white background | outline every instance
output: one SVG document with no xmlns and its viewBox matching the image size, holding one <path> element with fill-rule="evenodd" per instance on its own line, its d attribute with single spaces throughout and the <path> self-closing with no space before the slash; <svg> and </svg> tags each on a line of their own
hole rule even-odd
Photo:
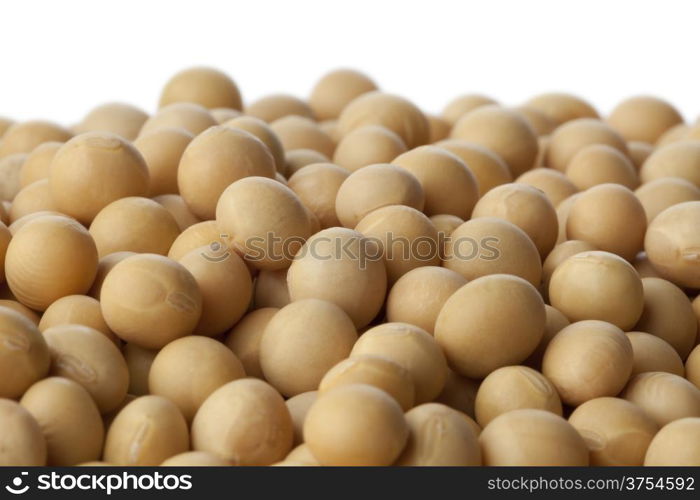
<svg viewBox="0 0 700 500">
<path fill-rule="evenodd" d="M 89 109 L 104 101 L 121 100 L 153 112 L 161 86 L 175 72 L 189 65 L 211 65 L 227 71 L 236 80 L 246 101 L 273 92 L 284 91 L 304 97 L 324 71 L 340 66 L 353 67 L 369 73 L 383 89 L 406 96 L 426 110 L 436 113 L 455 95 L 468 92 L 486 93 L 507 104 L 517 104 L 536 93 L 553 90 L 571 91 L 585 97 L 606 113 L 625 96 L 642 93 L 660 95 L 677 105 L 689 121 L 700 115 L 700 3 L 670 0 L 654 2 L 630 1 L 459 1 L 425 0 L 420 2 L 379 0 L 313 1 L 307 0 L 273 1 L 173 0 L 61 1 L 5 0 L 0 11 L 0 114 L 17 119 L 45 118 L 68 124 L 78 121 Z"/>
</svg>

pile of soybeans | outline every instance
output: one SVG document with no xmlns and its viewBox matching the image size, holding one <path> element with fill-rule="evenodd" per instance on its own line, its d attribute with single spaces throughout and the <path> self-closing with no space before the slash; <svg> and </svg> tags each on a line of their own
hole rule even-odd
<svg viewBox="0 0 700 500">
<path fill-rule="evenodd" d="M 281 93 L 244 104 L 232 78 L 215 69 L 192 67 L 169 79 L 153 114 L 123 103 L 102 104 L 71 127 L 44 121 L 0 121 L 0 465 L 219 465 L 345 466 L 436 465 L 700 465 L 700 122 L 686 123 L 677 108 L 661 99 L 644 95 L 623 100 L 606 117 L 580 97 L 562 93 L 541 94 L 518 106 L 506 106 L 478 93 L 456 97 L 437 115 L 427 114 L 410 101 L 381 89 L 357 70 L 335 70 L 322 77 L 305 100 Z"/>
</svg>

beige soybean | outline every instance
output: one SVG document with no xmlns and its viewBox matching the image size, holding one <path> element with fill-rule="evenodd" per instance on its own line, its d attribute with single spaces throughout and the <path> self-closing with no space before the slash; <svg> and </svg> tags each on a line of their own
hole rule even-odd
<svg viewBox="0 0 700 500">
<path fill-rule="evenodd" d="M 9 203 L 15 199 L 22 188 L 21 181 L 21 173 L 22 167 L 27 157 L 27 154 L 16 154 L 0 159 L 0 199 L 5 204 Z M 3 207 L 5 213 L 9 212 L 11 207 L 9 205 L 7 208 Z"/>
<path fill-rule="evenodd" d="M 565 175 L 558 171 L 553 169 L 539 167 L 524 173 L 515 180 L 516 183 L 529 185 L 542 191 L 547 197 L 555 208 L 560 202 L 578 192 L 578 188 Z"/>
<path fill-rule="evenodd" d="M 308 213 L 298 196 L 289 188 L 276 181 L 262 177 L 246 177 L 230 184 L 223 192 L 216 205 L 216 216 L 217 226 L 226 234 L 231 236 L 232 242 L 239 250 L 245 253 L 247 259 L 255 268 L 274 270 L 285 268 L 289 266 L 294 256 L 312 232 Z"/>
<path fill-rule="evenodd" d="M 696 346 L 691 352 L 686 361 L 685 368 L 685 375 L 687 379 L 697 387 L 700 388 L 700 347 Z"/>
<path fill-rule="evenodd" d="M 210 127 L 217 125 L 216 121 L 209 111 L 203 106 L 193 103 L 180 102 L 167 105 L 161 108 L 145 122 L 138 135 L 143 135 L 160 129 L 169 128 L 181 128 L 193 135 L 196 136 Z"/>
<path fill-rule="evenodd" d="M 345 107 L 357 97 L 365 93 L 377 90 L 377 85 L 366 75 L 358 71 L 350 69 L 338 69 L 327 73 L 317 81 L 312 90 L 309 99 L 309 104 L 318 120 L 325 120 L 338 118 Z"/>
<path fill-rule="evenodd" d="M 192 333 L 199 322 L 202 309 L 202 294 L 194 277 L 184 266 L 168 258 L 153 254 L 137 254 L 121 261 L 106 275 L 101 292 L 101 303 L 103 316 L 108 325 L 121 339 L 146 348 L 159 348 L 176 339 Z"/>
<path fill-rule="evenodd" d="M 357 332 L 351 319 L 341 308 L 331 302 L 315 299 L 306 299 L 296 301 L 280 309 L 267 324 L 260 342 L 260 363 L 265 379 L 282 394 L 288 397 L 317 389 L 325 373 L 339 362 L 348 357 L 357 339 Z"/>
<path fill-rule="evenodd" d="M 25 187 L 35 182 L 49 177 L 51 163 L 55 155 L 64 143 L 52 141 L 43 143 L 30 152 L 21 167 L 20 174 L 20 182 L 21 186 Z"/>
<path fill-rule="evenodd" d="M 383 126 L 377 125 L 365 125 L 351 131 L 342 137 L 333 154 L 333 162 L 350 171 L 354 171 L 369 165 L 384 163 L 389 163 L 395 158 L 407 151 L 405 143 L 397 133 Z"/>
<path fill-rule="evenodd" d="M 445 357 L 438 344 L 432 336 L 418 327 L 404 323 L 385 323 L 367 330 L 358 340 L 352 350 L 351 356 L 368 355 L 383 357 L 392 361 L 401 366 L 411 374 L 415 387 L 415 404 L 421 404 L 432 400 L 443 390 L 447 376 L 447 366 Z"/>
<path fill-rule="evenodd" d="M 430 217 L 430 220 L 433 224 L 438 234 L 438 249 L 441 260 L 445 261 L 446 255 L 446 249 L 449 237 L 454 230 L 464 223 L 464 220 L 456 216 L 448 214 L 439 214 Z"/>
<path fill-rule="evenodd" d="M 695 186 L 700 187 L 700 140 L 682 140 L 656 149 L 643 164 L 640 173 L 641 179 L 644 183 L 652 181 L 656 179 L 668 177 L 676 177 L 684 179 L 694 184 Z"/>
<path fill-rule="evenodd" d="M 568 239 L 576 239 L 586 241 L 594 245 L 601 250 L 614 253 L 629 261 L 633 260 L 637 253 L 642 250 L 646 228 L 646 215 L 642 205 L 631 190 L 623 186 L 614 184 L 602 184 L 593 187 L 578 195 L 571 206 L 566 222 L 566 232 Z"/>
<path fill-rule="evenodd" d="M 222 258 L 229 250 L 230 239 L 229 235 L 223 235 L 221 230 L 217 226 L 216 221 L 211 220 L 196 223 L 183 230 L 176 238 L 173 242 L 168 252 L 168 257 L 174 260 L 178 261 L 193 250 L 207 246 L 209 247 L 205 254 L 216 260 Z"/>
<path fill-rule="evenodd" d="M 688 125 L 684 124 L 679 124 L 671 128 L 663 134 L 655 144 L 655 149 L 659 149 L 670 144 L 681 141 L 685 140 L 689 134 L 691 129 Z"/>
<path fill-rule="evenodd" d="M 683 123 L 683 118 L 674 106 L 662 99 L 651 96 L 634 96 L 624 100 L 616 106 L 608 117 L 607 122 L 621 134 L 628 141 L 642 141 L 652 144 L 656 142 L 662 134 L 674 126 Z"/>
<path fill-rule="evenodd" d="M 153 198 L 153 200 L 165 207 L 175 219 L 181 231 L 183 231 L 190 226 L 201 221 L 197 216 L 193 214 L 181 196 L 176 194 L 163 194 Z"/>
<path fill-rule="evenodd" d="M 107 275 L 116 264 L 127 258 L 136 254 L 133 252 L 123 251 L 125 252 L 118 252 L 104 256 L 98 261 L 97 272 L 91 288 L 86 294 L 100 301 L 102 285 Z"/>
<path fill-rule="evenodd" d="M 477 203 L 472 214 L 472 218 L 489 217 L 497 217 L 511 222 L 527 233 L 537 248 L 543 260 L 556 244 L 558 233 L 558 221 L 556 212 L 554 207 L 547 197 L 541 190 L 528 185 L 511 183 L 496 187 L 483 196 Z"/>
<path fill-rule="evenodd" d="M 51 196 L 55 205 L 59 211 L 77 219 L 82 223 L 89 224 L 101 209 L 114 201 L 127 196 L 144 196 L 148 193 L 149 175 L 145 160 L 135 147 L 117 135 L 100 132 L 91 132 L 77 136 L 66 143 L 57 151 L 51 163 L 49 182 Z M 94 189 L 97 184 L 101 189 Z"/>
<path fill-rule="evenodd" d="M 29 411 L 39 424 L 45 436 L 47 445 L 47 465 L 52 466 L 69 466 L 88 461 L 97 460 L 101 457 L 105 431 L 101 415 L 89 393 L 79 384 L 66 378 L 58 377 L 49 377 L 38 382 L 28 389 L 19 403 Z"/>
<path fill-rule="evenodd" d="M 162 205 L 148 198 L 136 197 L 128 197 L 114 201 L 99 211 L 90 224 L 89 230 L 95 242 L 100 257 L 116 252 L 127 251 L 165 255 L 180 233 L 180 229 L 175 219 Z"/>
<path fill-rule="evenodd" d="M 442 348 L 452 369 L 465 376 L 475 378 L 483 378 L 497 368 L 522 362 L 533 352 L 541 340 L 544 333 L 546 317 L 543 300 L 533 285 L 521 278 L 511 275 L 495 274 L 478 278 L 466 284 L 448 299 L 438 316 L 435 326 L 435 338 Z"/>
<path fill-rule="evenodd" d="M 623 399 L 611 397 L 602 397 L 587 401 L 576 408 L 569 417 L 568 422 L 580 433 L 587 445 L 590 453 L 590 466 L 640 466 L 644 464 L 644 458 L 650 443 L 658 431 L 658 426 L 641 408 Z"/>
<path fill-rule="evenodd" d="M 10 399 L 0 398 L 0 466 L 11 466 L 15 467 L 30 466 L 45 466 L 47 462 L 47 444 L 41 428 L 35 418 L 21 405 Z"/>
<path fill-rule="evenodd" d="M 399 466 L 478 466 L 482 465 L 481 452 L 477 436 L 465 416 L 459 412 L 439 403 L 426 403 L 412 409 L 405 414 L 406 421 L 410 432 L 407 444 L 403 452 L 395 464 Z"/>
<path fill-rule="evenodd" d="M 129 371 L 129 382 L 128 395 L 140 396 L 149 394 L 149 376 L 151 367 L 155 358 L 159 351 L 156 349 L 146 349 L 132 343 L 128 343 L 123 346 L 122 351 L 124 357 Z"/>
<path fill-rule="evenodd" d="M 476 420 L 481 427 L 486 427 L 495 417 L 513 410 L 527 408 L 545 410 L 560 416 L 562 415 L 562 406 L 561 401 L 553 384 L 539 372 L 525 366 L 506 366 L 493 371 L 481 382 L 475 400 Z"/>
<path fill-rule="evenodd" d="M 85 295 L 70 295 L 61 298 L 52 303 L 43 314 L 38 325 L 40 331 L 44 331 L 51 327 L 61 325 L 76 324 L 90 327 L 100 332 L 117 345 L 119 347 L 119 340 L 107 325 L 102 314 L 99 301 L 92 297 Z"/>
<path fill-rule="evenodd" d="M 700 201 L 693 201 L 678 204 L 663 211 L 650 223 L 644 239 L 644 249 L 651 264 L 661 277 L 666 279 L 681 287 L 700 288 L 700 274 L 698 270 L 700 263 L 698 250 L 700 246 L 700 234 L 697 230 L 700 219 Z"/>
<path fill-rule="evenodd" d="M 518 409 L 499 415 L 483 430 L 479 438 L 483 459 L 483 464 L 488 466 L 589 466 L 589 455 L 587 447 L 583 439 L 573 426 L 561 417 L 550 412 L 536 409 Z"/>
<path fill-rule="evenodd" d="M 70 139 L 73 134 L 63 127 L 51 122 L 39 120 L 31 120 L 33 121 L 19 122 L 14 124 L 9 127 L 0 138 L 0 158 L 19 153 L 29 153 L 38 146 L 46 142 L 64 142 Z"/>
<path fill-rule="evenodd" d="M 430 134 L 428 121 L 424 114 L 411 102 L 404 98 L 399 96 L 378 91 L 373 91 L 362 94 L 350 102 L 343 110 L 338 118 L 338 130 L 341 137 L 343 137 L 352 131 L 366 125 L 380 125 L 396 133 L 409 149 L 428 143 Z"/>
<path fill-rule="evenodd" d="M 542 364 L 542 372 L 555 386 L 562 400 L 566 404 L 575 406 L 597 397 L 617 395 L 624 387 L 630 376 L 633 364 L 633 353 L 631 343 L 621 330 L 612 324 L 601 321 L 590 320 L 573 323 L 564 328 L 552 338 L 545 351 Z"/>
<path fill-rule="evenodd" d="M 437 232 L 431 221 L 422 213 L 410 207 L 399 205 L 391 205 L 374 210 L 363 217 L 356 226 L 355 230 L 367 237 L 374 240 L 380 247 L 385 263 L 389 285 L 414 268 L 430 265 L 434 266 L 440 264 Z"/>
<path fill-rule="evenodd" d="M 525 105 L 542 113 L 557 125 L 579 118 L 597 118 L 600 116 L 593 106 L 581 98 L 572 94 L 553 92 L 536 95 L 528 100 Z"/>
<path fill-rule="evenodd" d="M 33 324 L 38 326 L 40 321 L 40 316 L 34 311 L 26 306 L 15 300 L 11 299 L 0 299 L 0 307 L 8 308 L 20 314 L 30 320 Z"/>
<path fill-rule="evenodd" d="M 522 115 L 515 111 L 497 105 L 481 106 L 473 111 L 462 116 L 455 124 L 451 132 L 451 138 L 464 140 L 484 146 L 500 156 L 509 167 L 511 174 L 515 177 L 534 167 L 538 151 L 538 143 L 536 134 Z"/>
<path fill-rule="evenodd" d="M 318 218 L 322 228 L 339 226 L 340 222 L 336 214 L 335 201 L 340 187 L 350 174 L 346 169 L 330 163 L 319 163 L 306 166 L 294 173 L 288 180 L 288 187 L 295 192 L 304 205 Z"/>
<path fill-rule="evenodd" d="M 273 157 L 275 163 L 276 171 L 283 174 L 286 172 L 285 150 L 278 136 L 266 122 L 257 118 L 250 116 L 239 116 L 221 123 L 225 126 L 245 131 L 256 137 L 266 145 Z"/>
<path fill-rule="evenodd" d="M 159 102 L 161 108 L 171 103 L 186 102 L 199 104 L 207 108 L 216 108 L 223 107 L 238 110 L 242 109 L 242 104 L 240 92 L 234 81 L 226 74 L 214 68 L 202 67 L 193 67 L 181 71 L 175 75 L 167 82 L 162 91 Z"/>
<path fill-rule="evenodd" d="M 307 444 L 300 444 L 290 451 L 283 463 L 290 466 L 320 466 L 318 460 L 314 457 Z"/>
<path fill-rule="evenodd" d="M 576 254 L 568 258 L 555 269 L 549 284 L 549 297 L 551 305 L 563 312 L 571 321 L 590 320 L 600 320 L 609 322 L 625 330 L 631 329 L 638 322 L 644 307 L 644 295 L 642 282 L 634 268 L 622 258 L 608 252 L 589 251 Z"/>
<path fill-rule="evenodd" d="M 462 159 L 475 176 L 478 185 L 479 197 L 482 196 L 493 188 L 499 185 L 508 183 L 513 181 L 513 177 L 508 166 L 502 158 L 491 150 L 478 144 L 458 139 L 447 139 L 434 144 L 451 152 Z"/>
<path fill-rule="evenodd" d="M 177 176 L 178 166 L 184 151 L 195 136 L 183 128 L 162 128 L 141 135 L 133 143 L 134 147 L 142 154 L 149 172 L 150 181 L 149 188 L 149 196 L 178 193 Z"/>
<path fill-rule="evenodd" d="M 630 341 L 633 351 L 633 367 L 631 375 L 632 377 L 640 373 L 649 372 L 666 372 L 681 376 L 684 376 L 685 372 L 683 362 L 677 351 L 666 341 L 661 338 L 651 334 L 639 331 L 625 333 Z"/>
<path fill-rule="evenodd" d="M 644 466 L 700 466 L 700 418 L 692 417 L 677 420 L 666 425 L 657 433 L 648 447 L 644 462 Z"/>
<path fill-rule="evenodd" d="M 598 144 L 607 145 L 616 149 L 622 153 L 627 155 L 627 147 L 624 138 L 611 127 L 600 120 L 589 118 L 579 118 L 562 124 L 551 134 L 544 160 L 545 166 L 564 172 L 571 161 L 577 153 L 587 146 Z"/>
<path fill-rule="evenodd" d="M 197 451 L 187 451 L 171 457 L 167 459 L 160 464 L 161 467 L 167 466 L 174 467 L 203 467 L 207 466 L 214 467 L 223 467 L 232 465 L 229 462 L 212 453 Z"/>
<path fill-rule="evenodd" d="M 409 435 L 409 427 L 399 404 L 384 391 L 365 384 L 351 384 L 337 387 L 320 396 L 309 410 L 304 425 L 304 439 L 310 450 L 322 465 L 331 466 L 389 466 L 398 458 L 406 443 Z"/>
<path fill-rule="evenodd" d="M 260 364 L 260 342 L 266 326 L 279 309 L 272 307 L 264 307 L 249 312 L 237 323 L 227 335 L 225 339 L 226 346 L 231 349 L 242 363 L 244 367 L 246 375 L 250 377 L 263 378 L 263 373 Z"/>
<path fill-rule="evenodd" d="M 684 179 L 673 177 L 664 177 L 645 183 L 636 190 L 635 194 L 640 201 L 645 211 L 647 218 L 647 222 L 651 223 L 655 217 L 669 207 L 688 201 L 700 201 L 700 188 Z"/>
<path fill-rule="evenodd" d="M 269 465 L 283 459 L 291 449 L 293 441 L 293 427 L 291 417 L 283 399 L 273 387 L 260 380 L 247 378 L 233 381 L 221 386 L 206 399 L 196 414 L 192 424 L 192 443 L 194 451 L 205 451 L 213 453 L 236 465 Z"/>
<path fill-rule="evenodd" d="M 554 247 L 545 260 L 542 266 L 542 281 L 545 291 L 548 291 L 549 284 L 552 275 L 559 265 L 566 261 L 570 257 L 580 253 L 597 250 L 595 246 L 590 243 L 584 241 L 571 239 L 558 244 Z"/>
<path fill-rule="evenodd" d="M 150 394 L 162 396 L 176 404 L 187 421 L 191 421 L 199 408 L 211 393 L 228 382 L 245 377 L 243 365 L 231 350 L 217 340 L 199 336 L 188 336 L 176 340 L 163 347 L 156 355 L 149 372 L 148 384 Z"/>
<path fill-rule="evenodd" d="M 476 178 L 469 168 L 458 156 L 444 149 L 434 146 L 421 146 L 398 156 L 391 163 L 404 168 L 413 174 L 422 186 L 425 196 L 424 213 L 429 216 L 440 214 L 452 214 L 467 220 L 470 216 L 478 198 L 478 184 Z"/>
<path fill-rule="evenodd" d="M 580 193 L 576 193 L 562 201 L 556 208 L 559 229 L 558 232 L 557 245 L 567 241 L 567 239 L 574 239 L 567 236 L 567 220 L 572 207 L 575 200 L 579 197 Z"/>
<path fill-rule="evenodd" d="M 20 313 L 3 306 L 0 311 L 0 398 L 18 398 L 33 384 L 46 376 L 50 366 L 50 358 L 48 346 L 35 324 Z"/>
<path fill-rule="evenodd" d="M 666 341 L 674 347 L 682 359 L 686 358 L 694 346 L 698 328 L 698 323 L 690 301 L 683 291 L 671 282 L 658 278 L 643 278 L 642 282 L 644 291 L 644 307 L 641 317 L 635 326 L 635 330 L 649 333 Z"/>
<path fill-rule="evenodd" d="M 493 105 L 497 104 L 497 101 L 490 97 L 479 94 L 464 94 L 456 97 L 449 102 L 442 111 L 442 117 L 449 122 L 452 126 L 464 115 L 482 106 Z"/>
<path fill-rule="evenodd" d="M 213 258 L 208 254 L 209 246 L 193 250 L 180 259 L 179 263 L 191 273 L 198 285 L 202 296 L 202 310 L 200 319 L 194 331 L 199 335 L 212 336 L 222 333 L 231 328 L 245 313 L 250 303 L 253 289 L 250 273 L 243 260 L 234 252 L 230 252 L 219 258 Z"/>
<path fill-rule="evenodd" d="M 175 404 L 162 396 L 149 395 L 137 398 L 125 406 L 116 416 L 107 433 L 104 450 L 104 461 L 120 466 L 157 466 L 167 459 L 189 450 L 189 434 L 186 421 Z"/>
<path fill-rule="evenodd" d="M 539 286 L 542 274 L 542 267 L 539 253 L 535 245 L 525 232 L 515 225 L 503 219 L 491 217 L 481 217 L 465 222 L 453 231 L 446 242 L 443 266 L 460 274 L 469 280 L 492 274 L 510 274 L 521 277 L 535 286 Z"/>
<path fill-rule="evenodd" d="M 318 391 L 308 391 L 289 398 L 285 402 L 292 420 L 294 431 L 294 445 L 299 445 L 304 442 L 303 431 L 304 423 L 309 410 L 316 400 L 318 396 Z"/>
<path fill-rule="evenodd" d="M 297 116 L 315 119 L 313 111 L 309 105 L 304 101 L 294 96 L 286 94 L 272 94 L 260 98 L 245 107 L 245 115 L 251 116 L 262 120 L 268 123 L 271 123 L 278 119 L 288 116 Z"/>
<path fill-rule="evenodd" d="M 330 161 L 330 159 L 318 151 L 307 149 L 296 149 L 298 150 L 287 151 L 285 154 L 285 160 L 286 168 L 285 175 L 289 177 L 298 170 L 308 165 L 318 163 L 326 163 Z"/>
<path fill-rule="evenodd" d="M 245 131 L 222 126 L 210 128 L 193 139 L 182 154 L 177 173 L 177 183 L 181 195 L 193 213 L 204 220 L 209 220 L 215 217 L 217 201 L 227 187 L 236 181 L 245 177 L 254 176 L 273 178 L 276 170 L 274 160 L 268 148 L 256 137 Z"/>
<path fill-rule="evenodd" d="M 362 218 L 372 211 L 390 205 L 405 205 L 422 212 L 425 204 L 425 193 L 419 181 L 412 173 L 398 166 L 387 164 L 375 164 L 363 168 L 352 173 L 341 185 L 338 191 L 335 203 L 336 215 L 343 226 L 353 228 L 359 223 Z"/>
<path fill-rule="evenodd" d="M 94 132 L 109 132 L 120 136 L 131 141 L 135 139 L 143 125 L 148 118 L 148 114 L 135 106 L 129 104 L 118 102 L 110 102 L 98 106 L 94 108 L 83 118 L 79 124 L 74 127 L 75 133 Z"/>
<path fill-rule="evenodd" d="M 96 246 L 91 236 L 86 229 L 73 219 L 60 216 L 42 216 L 35 219 L 21 227 L 15 234 L 9 244 L 5 260 L 5 271 L 8 284 L 13 293 L 21 303 L 36 310 L 44 310 L 57 299 L 67 295 L 82 294 L 88 291 L 96 275 L 98 258 Z"/>
<path fill-rule="evenodd" d="M 42 332 L 51 353 L 51 374 L 68 378 L 82 385 L 90 394 L 95 401 L 101 413 L 106 413 L 116 408 L 126 396 L 129 383 L 129 373 L 126 363 L 119 349 L 99 331 L 86 326 L 70 324 L 54 326 Z"/>
<path fill-rule="evenodd" d="M 48 178 L 35 182 L 21 189 L 13 199 L 9 215 L 10 222 L 13 222 L 28 214 L 44 211 L 56 211 L 57 208 L 51 196 Z"/>
<path fill-rule="evenodd" d="M 570 160 L 565 169 L 566 177 L 581 191 L 597 185 L 608 183 L 619 184 L 631 189 L 636 189 L 640 184 L 636 168 L 629 158 L 617 149 L 605 144 L 591 144 L 580 149 Z"/>
<path fill-rule="evenodd" d="M 325 373 L 318 387 L 320 396 L 336 387 L 349 384 L 367 384 L 381 389 L 394 398 L 405 412 L 413 407 L 415 399 L 415 386 L 410 372 L 395 362 L 382 357 L 370 355 L 355 355 L 340 362 Z"/>
<path fill-rule="evenodd" d="M 8 227 L 4 223 L 0 222 L 0 283 L 5 282 L 6 278 L 5 263 L 6 256 L 9 245 L 12 238 L 12 234 Z"/>
<path fill-rule="evenodd" d="M 435 266 L 424 266 L 411 270 L 400 277 L 392 287 L 388 295 L 386 303 L 386 314 L 388 322 L 399 322 L 412 324 L 421 328 L 429 333 L 433 334 L 436 320 L 444 304 L 451 295 L 467 283 L 467 279 L 456 272 L 446 268 Z"/>
<path fill-rule="evenodd" d="M 547 136 L 556 128 L 557 124 L 555 121 L 542 111 L 526 105 L 515 108 L 527 121 L 539 138 Z"/>
<path fill-rule="evenodd" d="M 315 298 L 329 301 L 336 304 L 348 314 L 358 328 L 365 326 L 378 314 L 384 302 L 387 288 L 387 274 L 383 260 L 377 244 L 363 236 L 359 232 L 343 228 L 331 228 L 319 232 L 309 238 L 290 266 L 287 277 L 290 299 L 294 301 L 306 298 Z"/>
<path fill-rule="evenodd" d="M 700 417 L 700 389 L 684 378 L 670 373 L 662 372 L 646 372 L 637 375 L 631 379 L 622 395 L 625 399 L 640 406 L 659 426 L 663 426 L 673 421 L 687 417 Z"/>
<path fill-rule="evenodd" d="M 335 144 L 332 138 L 312 119 L 299 116 L 286 116 L 276 120 L 270 124 L 271 130 L 276 134 L 285 150 L 289 151 L 297 149 L 308 149 L 317 151 L 328 157 L 332 157 L 335 149 Z"/>
</svg>

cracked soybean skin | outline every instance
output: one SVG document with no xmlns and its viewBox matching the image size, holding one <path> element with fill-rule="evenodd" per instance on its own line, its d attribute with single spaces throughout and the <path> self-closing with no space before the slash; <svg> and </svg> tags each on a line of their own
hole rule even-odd
<svg viewBox="0 0 700 500">
<path fill-rule="evenodd" d="M 269 465 L 283 459 L 292 448 L 294 430 L 291 417 L 282 397 L 272 386 L 260 380 L 248 378 L 234 381 L 224 385 L 211 394 L 199 409 L 192 424 L 192 442 L 194 450 L 212 452 L 237 465 Z"/>
<path fill-rule="evenodd" d="M 104 459 L 109 463 L 121 466 L 156 466 L 172 456 L 188 451 L 189 447 L 189 434 L 186 421 L 176 406 L 166 398 L 151 395 L 137 398 L 121 410 L 110 426 L 105 443 Z"/>
<path fill-rule="evenodd" d="M 109 273 L 104 281 L 101 294 L 102 310 L 107 324 L 121 339 L 144 347 L 153 349 L 162 347 L 171 341 L 189 334 L 193 332 L 200 318 L 202 307 L 202 295 L 195 279 L 182 265 L 166 257 L 150 254 L 139 254 L 127 258 L 116 265 Z"/>
</svg>

